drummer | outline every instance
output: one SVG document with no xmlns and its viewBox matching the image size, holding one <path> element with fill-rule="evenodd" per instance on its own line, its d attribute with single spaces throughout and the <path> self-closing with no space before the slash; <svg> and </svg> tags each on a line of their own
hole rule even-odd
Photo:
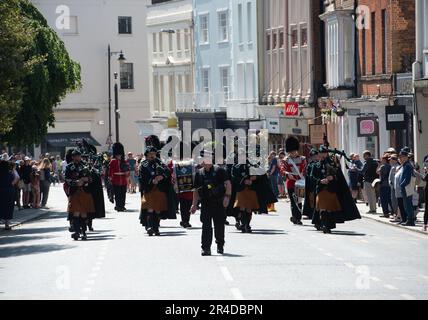
<svg viewBox="0 0 428 320">
<path fill-rule="evenodd" d="M 300 144 L 297 138 L 293 137 L 289 137 L 286 141 L 286 151 L 288 155 L 285 160 L 285 166 L 287 179 L 286 182 L 286 187 L 290 198 L 291 208 L 292 213 L 291 222 L 296 225 L 302 225 L 302 205 L 299 201 L 299 196 L 296 192 L 296 184 L 297 182 L 303 186 L 304 186 L 304 178 L 306 167 L 306 158 L 299 155 Z"/>
</svg>

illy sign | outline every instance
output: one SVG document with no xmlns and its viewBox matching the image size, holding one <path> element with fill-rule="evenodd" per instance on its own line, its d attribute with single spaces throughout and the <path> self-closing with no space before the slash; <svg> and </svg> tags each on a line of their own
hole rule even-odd
<svg viewBox="0 0 428 320">
<path fill-rule="evenodd" d="M 293 116 L 298 116 L 299 114 L 299 104 L 296 102 L 290 102 L 285 104 L 285 115 L 290 117 Z"/>
</svg>

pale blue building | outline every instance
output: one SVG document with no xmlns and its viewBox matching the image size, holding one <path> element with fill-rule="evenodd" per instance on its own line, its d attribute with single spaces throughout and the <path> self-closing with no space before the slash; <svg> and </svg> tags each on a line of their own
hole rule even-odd
<svg viewBox="0 0 428 320">
<path fill-rule="evenodd" d="M 197 105 L 202 109 L 208 109 L 214 111 L 227 111 L 228 117 L 245 119 L 256 117 L 256 107 L 251 103 L 257 104 L 258 89 L 257 72 L 257 0 L 194 0 L 195 44 L 195 63 L 196 97 Z"/>
</svg>

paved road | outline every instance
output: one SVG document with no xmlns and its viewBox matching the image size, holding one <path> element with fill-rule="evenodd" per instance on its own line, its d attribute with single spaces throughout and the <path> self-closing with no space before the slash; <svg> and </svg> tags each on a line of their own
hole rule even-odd
<svg viewBox="0 0 428 320">
<path fill-rule="evenodd" d="M 109 213 L 107 219 L 95 221 L 96 232 L 90 234 L 88 242 L 73 242 L 68 232 L 64 213 L 52 213 L 39 220 L 25 224 L 9 233 L 0 232 L 0 299 L 200 299 L 204 300 L 233 299 L 376 299 L 400 300 L 428 298 L 428 236 L 395 228 L 367 219 L 342 225 L 330 236 L 316 232 L 306 220 L 305 226 L 292 226 L 289 221 L 288 203 L 283 202 L 278 205 L 279 213 L 267 216 L 256 216 L 253 222 L 254 234 L 241 234 L 232 227 L 227 227 L 225 256 L 200 257 L 200 226 L 198 214 L 192 217 L 193 229 L 188 231 L 177 227 L 178 221 L 162 222 L 162 238 L 149 238 L 138 223 L 138 195 L 128 196 L 127 208 L 132 212 L 118 214 L 113 212 L 111 204 L 107 205 Z M 60 188 L 53 188 L 51 196 L 52 207 L 59 207 L 67 201 Z"/>
</svg>

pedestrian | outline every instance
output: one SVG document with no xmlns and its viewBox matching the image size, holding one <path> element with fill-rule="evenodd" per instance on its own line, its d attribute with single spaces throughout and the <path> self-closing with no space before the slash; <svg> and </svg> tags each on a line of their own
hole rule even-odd
<svg viewBox="0 0 428 320">
<path fill-rule="evenodd" d="M 34 160 L 32 163 L 31 180 L 31 184 L 32 204 L 32 208 L 35 209 L 39 209 L 40 207 L 40 172 L 38 169 L 37 163 Z"/>
<path fill-rule="evenodd" d="M 391 212 L 390 208 L 392 208 L 391 193 L 391 188 L 389 184 L 389 177 L 391 169 L 391 165 L 389 163 L 389 155 L 385 154 L 382 158 L 381 162 L 381 166 L 378 168 L 377 172 L 380 177 L 380 197 L 383 214 L 384 218 L 389 218 Z"/>
<path fill-rule="evenodd" d="M 145 228 L 149 236 L 160 236 L 160 220 L 169 219 L 176 219 L 176 212 L 177 208 L 175 192 L 173 188 L 171 177 L 171 173 L 168 167 L 158 158 L 158 150 L 153 146 L 147 146 L 145 153 L 146 160 L 141 163 L 139 175 L 141 191 L 141 205 L 140 222 Z"/>
<path fill-rule="evenodd" d="M 12 170 L 15 177 L 18 181 L 15 185 L 15 202 L 18 209 L 20 211 L 22 210 L 21 201 L 21 200 L 22 181 L 19 175 L 20 166 L 22 161 L 21 160 L 17 160 L 14 162 L 12 162 Z"/>
<path fill-rule="evenodd" d="M 286 173 L 287 177 L 286 186 L 290 201 L 292 216 L 290 220 L 293 224 L 298 225 L 302 225 L 302 211 L 303 207 L 301 202 L 300 202 L 303 197 L 301 196 L 296 188 L 296 183 L 299 182 L 298 186 L 304 188 L 305 184 L 305 179 L 304 175 L 306 170 L 306 158 L 299 155 L 300 144 L 297 138 L 293 137 L 289 137 L 286 141 L 286 151 L 288 155 L 286 159 Z"/>
<path fill-rule="evenodd" d="M 350 157 L 351 161 L 348 167 L 349 188 L 351 192 L 352 197 L 357 204 L 359 193 L 361 187 L 360 182 L 360 172 L 363 167 L 363 163 L 359 160 L 359 156 L 354 153 L 350 155 Z"/>
<path fill-rule="evenodd" d="M 40 165 L 38 169 L 39 170 L 40 184 L 41 207 L 42 208 L 46 209 L 47 202 L 48 200 L 52 176 L 51 175 L 52 165 L 49 159 L 48 158 L 44 158 Z"/>
<path fill-rule="evenodd" d="M 424 188 L 425 196 L 425 205 L 424 218 L 424 222 L 423 231 L 425 231 L 426 233 L 428 226 L 428 192 L 428 154 L 424 159 L 424 172 L 425 190 Z"/>
<path fill-rule="evenodd" d="M 126 200 L 126 196 L 129 174 L 130 176 L 130 168 L 128 162 L 125 158 L 124 149 L 123 145 L 120 143 L 115 143 L 113 146 L 113 158 L 110 163 L 109 168 L 109 178 L 112 183 L 115 201 L 115 210 L 118 212 L 126 212 L 127 210 L 125 207 Z"/>
<path fill-rule="evenodd" d="M 368 204 L 370 209 L 368 213 L 372 214 L 377 212 L 377 201 L 376 192 L 373 183 L 377 178 L 377 172 L 378 164 L 372 157 L 371 151 L 366 150 L 363 155 L 365 162 L 363 167 L 361 173 L 363 177 L 364 189 L 365 199 Z"/>
<path fill-rule="evenodd" d="M 213 229 L 212 224 L 214 224 L 214 232 L 216 240 L 218 254 L 224 254 L 225 236 L 225 223 L 226 209 L 229 205 L 232 189 L 230 180 L 225 169 L 213 164 L 213 159 L 209 157 L 208 153 L 204 151 L 204 157 L 202 161 L 202 168 L 196 172 L 194 185 L 193 200 L 191 211 L 193 214 L 197 211 L 199 200 L 201 204 L 201 214 L 200 218 L 202 223 L 202 256 L 210 256 L 213 234 Z"/>
<path fill-rule="evenodd" d="M 398 159 L 398 155 L 393 153 L 390 157 L 390 162 L 391 168 L 389 176 L 389 183 L 391 190 L 391 200 L 392 212 L 395 216 L 392 222 L 398 222 L 402 221 L 399 218 L 398 214 L 399 214 L 397 197 L 396 196 L 396 192 L 394 184 L 395 176 L 397 169 L 399 166 Z"/>
<path fill-rule="evenodd" d="M 285 158 L 286 160 L 286 155 L 285 151 L 281 150 L 278 155 L 278 163 L 279 171 L 278 180 L 278 184 L 279 198 L 286 198 L 286 190 L 285 185 L 287 177 L 285 171 L 286 173 L 286 163 Z"/>
<path fill-rule="evenodd" d="M 73 233 L 71 237 L 76 241 L 81 237 L 82 240 L 87 240 L 86 229 L 86 220 L 89 213 L 95 212 L 95 207 L 93 199 L 87 188 L 90 182 L 90 168 L 81 160 L 81 152 L 76 149 L 71 152 L 72 161 L 67 165 L 65 175 L 65 183 L 69 186 L 68 199 L 68 213 L 71 217 L 72 221 L 72 229 Z"/>
<path fill-rule="evenodd" d="M 129 181 L 128 186 L 128 192 L 132 194 L 135 194 L 136 192 L 136 187 L 138 182 L 137 165 L 137 161 L 134 157 L 132 152 L 129 152 L 128 155 L 128 159 L 127 159 L 130 169 Z"/>
<path fill-rule="evenodd" d="M 31 163 L 30 165 L 31 160 L 27 155 L 24 159 L 24 164 L 20 167 L 19 174 L 23 182 L 22 197 L 22 204 L 24 209 L 28 209 L 30 208 L 29 203 L 30 203 L 31 183 L 31 176 L 32 170 Z"/>
<path fill-rule="evenodd" d="M 276 198 L 280 197 L 279 196 L 278 180 L 279 174 L 279 170 L 277 156 L 276 152 L 272 151 L 269 156 L 268 159 L 268 163 L 269 167 L 268 171 L 268 175 L 271 186 L 271 188 Z M 270 204 L 269 209 L 270 212 L 276 212 L 274 204 Z"/>
<path fill-rule="evenodd" d="M 19 180 L 12 172 L 10 163 L 3 159 L 7 158 L 2 156 L 2 160 L 0 160 L 0 219 L 4 222 L 5 226 L 5 230 L 11 230 L 10 222 L 13 218 L 14 207 L 15 195 L 15 186 Z"/>
<path fill-rule="evenodd" d="M 398 205 L 400 209 L 401 218 L 401 222 L 400 224 L 408 226 L 414 226 L 412 199 L 414 191 L 414 187 L 412 182 L 413 172 L 413 167 L 410 162 L 408 156 L 410 152 L 409 148 L 404 148 L 399 152 L 399 157 L 400 167 L 398 167 L 395 177 L 395 184 L 396 196 L 398 201 Z"/>
</svg>

